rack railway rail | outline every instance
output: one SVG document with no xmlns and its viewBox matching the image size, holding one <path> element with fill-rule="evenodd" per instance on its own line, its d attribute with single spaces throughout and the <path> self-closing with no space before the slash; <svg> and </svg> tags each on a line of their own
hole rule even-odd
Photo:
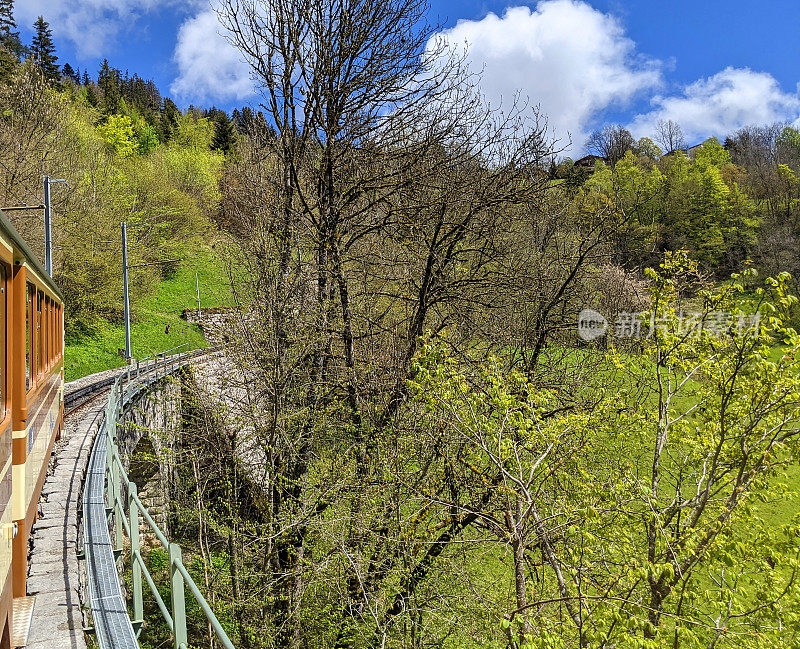
<svg viewBox="0 0 800 649">
<path fill-rule="evenodd" d="M 138 636 L 143 624 L 143 577 L 149 587 L 172 635 L 175 649 L 186 649 L 188 644 L 185 593 L 187 588 L 200 607 L 223 647 L 233 649 L 232 643 L 183 563 L 180 546 L 168 541 L 138 497 L 136 485 L 129 479 L 116 442 L 117 427 L 127 410 L 154 385 L 207 351 L 186 352 L 149 360 L 144 366 L 140 363 L 117 376 L 110 390 L 104 416 L 94 443 L 84 485 L 83 510 L 84 550 L 91 612 L 98 644 L 102 648 L 134 649 L 138 647 Z M 171 581 L 169 606 L 164 602 L 141 554 L 139 516 L 169 553 Z M 130 548 L 133 620 L 129 614 L 119 579 L 118 559 L 122 554 L 125 534 L 129 538 Z M 114 523 L 109 524 L 109 513 Z"/>
</svg>

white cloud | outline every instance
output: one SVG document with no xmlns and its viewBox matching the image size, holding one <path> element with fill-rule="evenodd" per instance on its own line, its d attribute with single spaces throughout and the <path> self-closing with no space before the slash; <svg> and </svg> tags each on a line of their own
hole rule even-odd
<svg viewBox="0 0 800 649">
<path fill-rule="evenodd" d="M 141 17 L 148 12 L 165 8 L 176 8 L 186 11 L 207 4 L 207 0 L 23 0 L 15 5 L 15 17 L 18 24 L 30 27 L 40 14 L 50 23 L 55 39 L 66 39 L 73 42 L 81 59 L 93 58 L 103 55 L 123 30 L 128 29 Z"/>
<path fill-rule="evenodd" d="M 622 25 L 613 17 L 596 10 L 587 3 L 579 0 L 543 0 L 532 10 L 526 7 L 511 7 L 500 17 L 491 13 L 479 21 L 463 20 L 441 34 L 453 46 L 467 45 L 468 62 L 473 70 L 482 72 L 480 88 L 487 100 L 494 106 L 511 104 L 517 92 L 532 105 L 539 105 L 556 135 L 564 139 L 570 134 L 575 148 L 581 149 L 586 138 L 586 131 L 599 111 L 612 106 L 623 107 L 643 91 L 651 90 L 661 83 L 660 63 L 636 55 L 634 42 L 626 37 Z"/>
<path fill-rule="evenodd" d="M 724 137 L 747 125 L 762 125 L 788 121 L 800 124 L 800 87 L 797 94 L 785 93 L 775 78 L 764 72 L 758 72 L 745 68 L 728 68 L 708 78 L 699 80 L 685 87 L 679 96 L 657 96 L 652 99 L 653 110 L 634 119 L 631 128 L 636 136 L 650 136 L 655 132 L 658 119 L 672 120 L 678 123 L 691 143 L 713 136 Z"/>
<path fill-rule="evenodd" d="M 242 100 L 254 95 L 254 86 L 249 74 L 249 69 L 237 50 L 221 35 L 221 29 L 216 14 L 209 9 L 184 22 L 180 28 L 174 55 L 174 59 L 178 66 L 178 76 L 171 86 L 171 91 L 180 99 L 188 101 L 215 101 Z"/>
</svg>

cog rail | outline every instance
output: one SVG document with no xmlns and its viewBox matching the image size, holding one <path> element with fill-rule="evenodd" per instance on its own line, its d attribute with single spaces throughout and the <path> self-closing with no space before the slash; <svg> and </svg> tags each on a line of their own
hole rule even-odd
<svg viewBox="0 0 800 649">
<path fill-rule="evenodd" d="M 84 487 L 83 508 L 84 546 L 90 603 L 96 636 L 101 649 L 139 649 L 138 639 L 144 620 L 143 583 L 144 578 L 173 637 L 175 649 L 187 649 L 188 645 L 185 592 L 187 588 L 200 607 L 214 631 L 220 644 L 226 649 L 236 649 L 183 563 L 180 545 L 170 542 L 159 528 L 139 498 L 136 485 L 127 475 L 117 445 L 117 428 L 123 416 L 137 399 L 166 377 L 186 366 L 190 360 L 209 351 L 190 352 L 185 344 L 167 352 L 139 361 L 114 379 L 100 428 L 93 447 Z M 170 556 L 170 603 L 164 602 L 141 554 L 140 515 Z M 130 542 L 133 618 L 129 615 L 119 578 L 117 563 L 122 554 L 125 535 Z M 114 529 L 113 540 L 110 529 L 112 524 Z"/>
</svg>

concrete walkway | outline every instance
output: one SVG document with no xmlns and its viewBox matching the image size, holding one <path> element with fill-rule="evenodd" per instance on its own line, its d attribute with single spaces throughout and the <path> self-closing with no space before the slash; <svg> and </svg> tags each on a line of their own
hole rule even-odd
<svg viewBox="0 0 800 649">
<path fill-rule="evenodd" d="M 83 569 L 77 558 L 79 496 L 82 490 L 82 483 L 98 423 L 107 400 L 101 397 L 75 411 L 65 419 L 63 432 L 51 459 L 51 471 L 44 485 L 40 504 L 42 514 L 33 527 L 27 593 L 36 596 L 27 646 L 33 648 L 86 649 L 86 644 L 83 631 L 84 622 L 81 610 L 80 592 L 84 585 Z"/>
</svg>

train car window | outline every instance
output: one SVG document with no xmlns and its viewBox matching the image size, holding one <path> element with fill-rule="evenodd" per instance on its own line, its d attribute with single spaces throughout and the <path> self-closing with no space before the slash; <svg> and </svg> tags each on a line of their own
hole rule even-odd
<svg viewBox="0 0 800 649">
<path fill-rule="evenodd" d="M 43 305 L 43 293 L 38 290 L 36 305 L 37 311 L 36 315 L 37 345 L 37 375 L 41 374 L 43 370 L 43 332 L 42 327 Z"/>
<path fill-rule="evenodd" d="M 7 382 L 6 378 L 7 342 L 7 271 L 5 265 L 0 264 L 0 418 L 4 418 L 7 411 Z"/>
<path fill-rule="evenodd" d="M 51 300 L 50 307 L 51 305 L 50 313 L 51 329 L 50 327 L 51 335 L 51 363 L 55 365 L 56 353 L 56 340 L 57 336 L 55 324 L 56 316 L 56 308 L 55 303 Z"/>
<path fill-rule="evenodd" d="M 32 360 L 31 356 L 33 348 L 32 306 L 32 297 L 34 288 L 28 283 L 26 295 L 26 327 L 25 334 L 26 338 L 25 343 L 25 376 L 26 392 L 30 389 L 32 381 Z"/>
<path fill-rule="evenodd" d="M 48 352 L 48 332 L 47 309 L 47 300 L 46 296 L 42 296 L 41 301 L 42 310 L 41 321 L 41 329 L 40 329 L 42 337 L 41 345 L 42 351 L 42 361 L 40 364 L 40 369 L 43 373 L 46 371 L 49 363 Z"/>
<path fill-rule="evenodd" d="M 49 368 L 51 364 L 51 329 L 50 306 L 50 302 L 49 297 L 44 297 L 44 322 L 45 338 L 44 342 L 45 350 L 45 368 Z"/>
</svg>

